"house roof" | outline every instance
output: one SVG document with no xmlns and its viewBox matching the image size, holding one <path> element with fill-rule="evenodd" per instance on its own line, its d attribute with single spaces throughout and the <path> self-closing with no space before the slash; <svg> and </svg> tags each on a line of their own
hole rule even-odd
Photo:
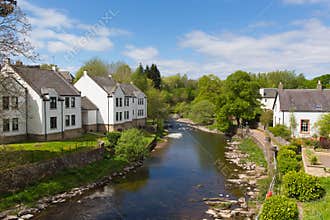
<svg viewBox="0 0 330 220">
<path fill-rule="evenodd" d="M 280 90 L 278 95 L 280 104 L 280 111 L 288 111 L 309 112 L 330 112 L 330 89 L 322 89 L 324 90 L 318 89 L 286 89 L 284 90 Z"/>
<path fill-rule="evenodd" d="M 137 96 L 138 93 L 142 93 L 144 96 L 144 93 L 142 91 L 132 84 L 126 84 L 122 83 L 121 85 L 120 83 L 120 87 L 121 87 L 123 91 L 126 96 L 133 96 L 131 97 Z"/>
<path fill-rule="evenodd" d="M 90 76 L 102 89 L 110 95 L 116 91 L 117 85 L 116 81 L 109 76 Z"/>
<path fill-rule="evenodd" d="M 98 110 L 97 106 L 89 99 L 85 96 L 81 98 L 81 106 L 83 110 Z"/>
<path fill-rule="evenodd" d="M 59 72 L 63 77 L 64 78 L 70 83 L 72 83 L 75 77 L 68 71 L 59 71 Z"/>
<path fill-rule="evenodd" d="M 26 82 L 40 95 L 42 95 L 45 89 L 54 89 L 59 95 L 64 96 L 80 96 L 80 92 L 72 85 L 68 82 L 57 72 L 42 69 L 38 66 L 30 66 L 12 65 L 12 67 L 15 71 Z"/>
<path fill-rule="evenodd" d="M 277 89 L 275 88 L 263 88 L 264 92 L 262 95 L 263 98 L 275 98 L 277 94 Z"/>
</svg>

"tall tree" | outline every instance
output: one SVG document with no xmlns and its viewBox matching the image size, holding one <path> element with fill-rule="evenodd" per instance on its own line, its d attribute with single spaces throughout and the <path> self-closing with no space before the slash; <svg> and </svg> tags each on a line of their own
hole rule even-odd
<svg viewBox="0 0 330 220">
<path fill-rule="evenodd" d="M 87 71 L 89 75 L 98 76 L 108 76 L 108 66 L 105 62 L 98 58 L 94 58 L 90 60 L 85 62 L 83 66 L 78 70 L 76 74 L 75 81 L 77 81 L 83 76 L 83 72 L 86 71 Z"/>
<path fill-rule="evenodd" d="M 161 88 L 161 77 L 160 72 L 157 67 L 156 64 L 152 64 L 150 69 L 147 73 L 147 77 L 152 80 L 154 87 L 154 88 L 159 89 Z"/>
<path fill-rule="evenodd" d="M 224 83 L 224 89 L 223 93 L 218 97 L 223 101 L 218 113 L 223 118 L 229 119 L 232 118 L 236 120 L 237 126 L 240 126 L 242 120 L 250 120 L 254 119 L 257 114 L 261 112 L 260 107 L 260 102 L 257 100 L 260 99 L 259 86 L 257 82 L 253 81 L 248 73 L 242 71 L 238 71 L 228 76 Z M 219 120 L 218 123 L 222 123 Z"/>
<path fill-rule="evenodd" d="M 321 119 L 315 124 L 318 126 L 320 135 L 324 137 L 325 137 L 329 138 L 330 136 L 330 113 L 322 115 Z"/>
<path fill-rule="evenodd" d="M 136 70 L 132 75 L 131 78 L 134 84 L 140 89 L 144 92 L 146 92 L 148 88 L 148 84 L 147 77 L 143 68 L 142 64 L 139 64 L 139 65 Z"/>
<path fill-rule="evenodd" d="M 113 73 L 112 74 L 113 77 L 117 82 L 124 83 L 124 82 L 127 83 L 131 81 L 131 77 L 132 73 L 131 68 L 126 64 L 122 64 L 122 65 L 118 67 L 116 71 Z"/>
<path fill-rule="evenodd" d="M 204 75 L 206 76 L 202 76 L 198 81 L 198 93 L 196 99 L 201 100 L 208 100 L 212 102 L 212 103 L 216 103 L 216 101 L 218 97 L 221 92 L 222 85 L 221 81 L 217 76 L 213 75 Z"/>
<path fill-rule="evenodd" d="M 8 57 L 22 56 L 26 58 L 31 60 L 35 60 L 38 55 L 36 54 L 32 45 L 28 38 L 28 36 L 31 30 L 31 26 L 26 16 L 17 5 L 16 1 L 10 0 L 0 0 L 0 59 L 3 60 Z"/>
</svg>

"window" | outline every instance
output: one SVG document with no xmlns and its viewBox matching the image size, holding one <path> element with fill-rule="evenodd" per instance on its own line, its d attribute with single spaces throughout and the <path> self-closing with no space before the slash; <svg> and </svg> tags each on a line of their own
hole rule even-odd
<svg viewBox="0 0 330 220">
<path fill-rule="evenodd" d="M 71 108 L 75 108 L 75 97 L 71 97 Z"/>
<path fill-rule="evenodd" d="M 135 102 L 135 98 L 132 98 L 132 102 L 134 103 Z"/>
<path fill-rule="evenodd" d="M 308 133 L 309 131 L 309 120 L 301 120 L 301 132 L 304 133 Z"/>
<path fill-rule="evenodd" d="M 119 98 L 116 98 L 116 107 L 119 107 Z"/>
<path fill-rule="evenodd" d="M 129 119 L 129 111 L 127 111 L 127 119 Z"/>
<path fill-rule="evenodd" d="M 57 107 L 57 101 L 56 97 L 50 97 L 50 109 L 56 109 Z"/>
<path fill-rule="evenodd" d="M 119 115 L 119 120 L 122 121 L 122 112 L 120 112 Z"/>
<path fill-rule="evenodd" d="M 125 120 L 129 119 L 129 111 L 125 111 L 124 114 L 124 118 Z"/>
<path fill-rule="evenodd" d="M 9 132 L 10 130 L 10 120 L 8 119 L 3 119 L 3 132 Z"/>
<path fill-rule="evenodd" d="M 71 115 L 71 126 L 75 126 L 76 124 L 76 119 L 75 115 Z"/>
<path fill-rule="evenodd" d="M 119 121 L 119 112 L 116 112 L 116 121 Z"/>
<path fill-rule="evenodd" d="M 129 106 L 129 97 L 125 97 L 124 100 L 124 106 Z"/>
<path fill-rule="evenodd" d="M 122 107 L 122 98 L 120 98 L 120 104 L 119 102 L 120 105 L 118 106 Z"/>
<path fill-rule="evenodd" d="M 143 116 L 144 115 L 144 111 L 142 110 L 138 110 L 138 116 Z"/>
<path fill-rule="evenodd" d="M 50 128 L 52 129 L 56 129 L 57 127 L 57 117 L 50 117 Z"/>
<path fill-rule="evenodd" d="M 134 111 L 133 109 L 132 114 L 134 117 Z"/>
<path fill-rule="evenodd" d="M 65 117 L 65 126 L 68 126 L 66 127 L 70 126 L 70 117 L 71 116 L 67 115 Z"/>
<path fill-rule="evenodd" d="M 138 101 L 138 105 L 143 105 L 144 103 L 144 98 L 139 98 Z"/>
<path fill-rule="evenodd" d="M 70 106 L 70 98 L 69 97 L 65 97 L 65 108 L 69 108 Z"/>
<path fill-rule="evenodd" d="M 14 131 L 18 131 L 19 130 L 18 119 L 19 118 L 13 118 L 12 121 L 12 130 Z"/>
<path fill-rule="evenodd" d="M 9 110 L 9 97 L 8 96 L 4 96 L 2 99 L 3 110 Z"/>
<path fill-rule="evenodd" d="M 14 96 L 13 96 L 11 100 L 12 104 L 12 109 L 18 109 L 18 97 Z"/>
</svg>

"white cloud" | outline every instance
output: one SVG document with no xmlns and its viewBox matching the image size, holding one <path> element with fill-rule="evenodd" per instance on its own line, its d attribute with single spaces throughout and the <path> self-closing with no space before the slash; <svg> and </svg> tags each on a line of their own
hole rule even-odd
<svg viewBox="0 0 330 220">
<path fill-rule="evenodd" d="M 19 4 L 24 10 L 28 12 L 28 17 L 32 25 L 32 32 L 30 37 L 31 41 L 36 48 L 41 49 L 43 48 L 52 53 L 65 52 L 75 51 L 75 55 L 79 50 L 96 51 L 105 51 L 110 49 L 113 47 L 113 43 L 110 38 L 111 37 L 126 35 L 130 34 L 128 31 L 117 28 L 110 28 L 106 26 L 107 22 L 103 21 L 101 16 L 98 22 L 92 25 L 90 24 L 85 24 L 71 18 L 63 12 L 56 9 L 48 8 L 43 8 L 32 4 L 25 0 L 20 0 Z"/>
</svg>

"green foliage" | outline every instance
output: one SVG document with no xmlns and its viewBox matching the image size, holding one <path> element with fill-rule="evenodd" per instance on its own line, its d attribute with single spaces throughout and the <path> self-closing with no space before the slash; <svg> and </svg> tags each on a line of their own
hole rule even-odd
<svg viewBox="0 0 330 220">
<path fill-rule="evenodd" d="M 298 219 L 299 215 L 298 209 L 297 205 L 295 201 L 284 196 L 276 195 L 275 195 L 266 200 L 266 201 L 263 206 L 262 211 L 260 215 L 260 220 L 294 220 Z"/>
<path fill-rule="evenodd" d="M 284 125 L 279 125 L 279 124 L 274 127 L 269 127 L 269 131 L 271 131 L 276 137 L 280 137 L 285 139 L 288 140 L 290 139 L 291 133 L 289 129 Z"/>
<path fill-rule="evenodd" d="M 297 122 L 293 111 L 290 111 L 290 120 L 289 118 L 290 124 L 290 130 L 292 135 L 294 135 L 297 127 L 298 125 L 298 123 Z"/>
<path fill-rule="evenodd" d="M 259 86 L 257 82 L 253 81 L 248 73 L 242 71 L 238 71 L 228 76 L 224 83 L 223 93 L 219 97 L 220 103 L 220 107 L 219 111 L 221 116 L 226 116 L 223 118 L 235 118 L 238 126 L 240 125 L 240 120 L 250 120 L 254 119 L 257 113 L 261 112 L 259 99 L 260 97 L 259 90 Z"/>
<path fill-rule="evenodd" d="M 56 71 L 59 71 L 59 67 L 57 65 L 53 64 L 41 64 L 40 67 L 40 69 L 47 70 L 53 70 L 53 67 L 55 67 Z"/>
<path fill-rule="evenodd" d="M 256 143 L 254 143 L 252 139 L 244 139 L 240 145 L 239 144 L 239 149 L 243 152 L 248 154 L 247 160 L 250 162 L 253 162 L 257 164 L 258 166 L 267 167 L 267 163 L 263 152 L 258 146 Z"/>
<path fill-rule="evenodd" d="M 297 156 L 295 152 L 291 150 L 287 149 L 280 149 L 280 150 L 277 157 L 278 164 L 278 168 L 281 174 L 283 175 L 290 171 L 299 171 L 300 169 L 300 164 L 298 160 L 297 161 Z"/>
<path fill-rule="evenodd" d="M 118 141 L 117 145 L 115 148 L 115 155 L 119 158 L 123 159 L 130 162 L 133 161 L 137 161 L 142 159 L 149 154 L 147 147 L 148 142 L 147 141 L 144 137 L 143 133 L 137 129 L 133 128 L 134 129 L 125 130 L 122 134 Z"/>
<path fill-rule="evenodd" d="M 207 100 L 203 100 L 192 104 L 189 115 L 189 119 L 190 118 L 195 122 L 201 124 L 212 124 L 214 120 L 215 112 L 215 105 L 209 101 Z"/>
<path fill-rule="evenodd" d="M 165 98 L 162 92 L 154 88 L 149 88 L 146 93 L 147 97 L 148 97 L 147 101 L 148 115 L 149 118 L 155 121 L 157 119 L 166 119 L 168 116 L 168 106 L 165 101 Z"/>
<path fill-rule="evenodd" d="M 147 77 L 145 73 L 142 65 L 140 63 L 136 70 L 132 75 L 131 77 L 132 81 L 138 88 L 144 92 L 146 92 L 148 88 L 148 84 Z"/>
<path fill-rule="evenodd" d="M 216 103 L 221 92 L 222 85 L 221 81 L 217 76 L 213 75 L 204 75 L 206 76 L 202 76 L 198 81 L 198 93 L 196 99 L 197 100 L 208 100 L 213 103 Z"/>
<path fill-rule="evenodd" d="M 182 117 L 188 117 L 188 115 L 190 111 L 190 105 L 188 103 L 184 102 L 179 102 L 181 103 L 177 103 L 174 108 L 173 111 L 174 113 L 178 114 Z"/>
<path fill-rule="evenodd" d="M 84 63 L 84 64 L 77 72 L 75 77 L 75 81 L 77 81 L 83 76 L 83 72 L 86 71 L 88 72 L 88 75 L 93 76 L 107 76 L 108 74 L 108 66 L 105 62 L 98 58 L 94 58 L 90 60 Z"/>
<path fill-rule="evenodd" d="M 233 126 L 232 120 L 231 120 L 229 116 L 228 116 L 224 113 L 220 111 L 221 112 L 217 112 L 216 117 L 216 124 L 215 124 L 217 129 L 220 131 L 224 132 L 228 132 Z"/>
<path fill-rule="evenodd" d="M 283 183 L 284 191 L 285 195 L 286 195 L 291 198 L 295 198 L 300 201 L 309 201 L 316 200 L 320 198 L 324 195 L 324 190 L 322 187 L 318 178 L 307 174 L 303 172 L 299 172 L 291 171 L 286 174 L 283 178 Z"/>
<path fill-rule="evenodd" d="M 160 72 L 155 64 L 152 64 L 149 71 L 147 72 L 146 73 L 147 77 L 152 80 L 154 88 L 159 89 L 161 88 L 161 77 Z"/>
<path fill-rule="evenodd" d="M 317 125 L 319 129 L 320 135 L 326 137 L 330 137 L 330 113 L 322 115 L 321 119 L 317 122 Z"/>
<path fill-rule="evenodd" d="M 112 76 L 117 82 L 122 83 L 127 83 L 131 82 L 131 78 L 132 72 L 130 67 L 126 64 L 121 64 L 123 65 L 118 66 L 114 72 L 113 71 Z"/>
<path fill-rule="evenodd" d="M 109 146 L 110 148 L 114 148 L 117 144 L 120 137 L 121 137 L 121 133 L 119 132 L 108 132 L 106 136 L 109 142 Z"/>
<path fill-rule="evenodd" d="M 271 126 L 273 119 L 273 111 L 269 110 L 265 110 L 261 113 L 260 120 L 261 124 L 265 127 L 263 128 L 267 128 L 270 124 Z"/>
</svg>

